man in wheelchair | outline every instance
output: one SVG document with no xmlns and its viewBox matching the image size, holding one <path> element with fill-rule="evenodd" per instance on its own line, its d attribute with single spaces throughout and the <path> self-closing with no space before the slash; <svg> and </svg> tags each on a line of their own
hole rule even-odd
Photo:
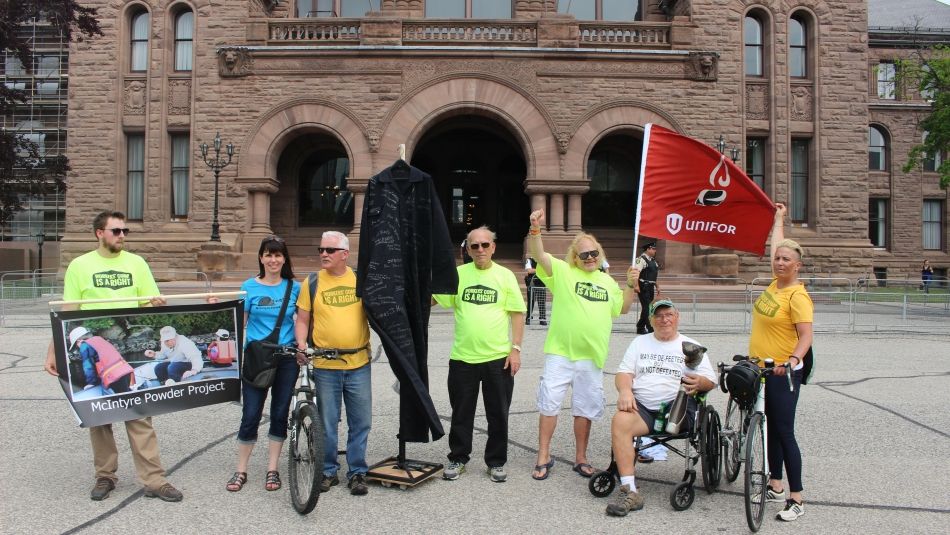
<svg viewBox="0 0 950 535">
<path fill-rule="evenodd" d="M 716 387 L 717 376 L 703 348 L 694 341 L 678 332 L 679 313 L 671 300 L 662 299 L 650 304 L 649 315 L 655 332 L 639 336 L 632 341 L 617 371 L 615 382 L 619 395 L 616 412 L 611 425 L 613 455 L 620 477 L 621 487 L 616 499 L 605 508 L 608 515 L 625 517 L 628 512 L 641 509 L 644 503 L 635 486 L 634 439 L 651 434 L 661 405 L 671 406 L 682 384 L 689 397 L 687 408 L 687 427 L 692 427 L 697 407 L 693 394 L 709 391 Z M 689 354 L 684 351 L 684 341 Z"/>
</svg>

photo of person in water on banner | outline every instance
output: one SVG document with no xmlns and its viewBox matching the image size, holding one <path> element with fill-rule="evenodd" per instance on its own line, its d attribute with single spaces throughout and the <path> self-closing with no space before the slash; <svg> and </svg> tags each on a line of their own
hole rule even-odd
<svg viewBox="0 0 950 535">
<path fill-rule="evenodd" d="M 96 426 L 240 399 L 240 349 L 227 345 L 227 340 L 240 340 L 243 335 L 243 300 L 208 304 L 168 306 L 158 308 L 133 308 L 51 312 L 55 354 L 61 385 L 82 427 Z M 236 358 L 220 358 L 223 343 Z"/>
</svg>

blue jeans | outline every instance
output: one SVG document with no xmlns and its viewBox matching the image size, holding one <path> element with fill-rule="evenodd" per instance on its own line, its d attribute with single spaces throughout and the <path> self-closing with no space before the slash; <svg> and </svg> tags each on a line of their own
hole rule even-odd
<svg viewBox="0 0 950 535">
<path fill-rule="evenodd" d="M 159 363 L 155 366 L 154 371 L 159 382 L 163 384 L 169 379 L 180 382 L 184 373 L 192 369 L 192 363 L 189 361 L 185 362 L 181 361 L 169 362 L 171 361 L 164 361 Z"/>
<path fill-rule="evenodd" d="M 271 397 L 269 437 L 272 441 L 284 441 L 287 436 L 288 419 L 291 400 L 299 372 L 299 367 L 294 358 L 281 358 L 278 367 L 274 382 L 270 388 Z M 240 444 L 253 444 L 257 441 L 258 431 L 268 390 L 255 387 L 242 380 L 242 394 L 243 402 L 242 417 L 237 439 Z"/>
<path fill-rule="evenodd" d="M 338 436 L 338 429 L 341 413 L 341 399 L 346 407 L 348 431 L 346 453 L 348 467 L 347 479 L 356 474 L 365 474 L 368 470 L 366 459 L 367 440 L 371 427 L 372 403 L 371 365 L 367 364 L 359 368 L 351 370 L 336 370 L 314 369 L 314 378 L 320 410 L 325 432 L 325 451 L 323 473 L 328 476 L 336 475 L 340 466 L 337 458 Z"/>
</svg>

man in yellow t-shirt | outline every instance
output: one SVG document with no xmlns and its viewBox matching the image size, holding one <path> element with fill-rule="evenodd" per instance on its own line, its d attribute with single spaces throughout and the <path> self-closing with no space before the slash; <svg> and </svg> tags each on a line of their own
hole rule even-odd
<svg viewBox="0 0 950 535">
<path fill-rule="evenodd" d="M 143 258 L 124 250 L 124 241 L 129 232 L 125 224 L 125 216 L 120 212 L 104 211 L 94 219 L 93 226 L 98 243 L 97 249 L 76 258 L 69 265 L 65 274 L 63 300 L 74 301 L 125 297 L 130 298 L 129 302 L 93 303 L 79 306 L 82 310 L 157 305 L 165 304 L 147 264 Z M 150 417 L 124 421 L 137 474 L 145 487 L 145 497 L 156 497 L 169 502 L 182 501 L 183 495 L 165 479 L 165 472 L 161 464 L 156 434 Z M 91 492 L 91 500 L 98 501 L 106 499 L 117 484 L 118 453 L 111 425 L 89 427 L 97 482 Z M 51 341 L 45 365 L 46 372 L 58 377 L 54 348 Z M 66 305 L 63 310 L 77 309 L 76 305 Z"/>
<path fill-rule="evenodd" d="M 371 383 L 371 368 L 369 362 L 369 327 L 361 301 L 356 295 L 356 275 L 346 264 L 349 253 L 349 240 L 344 234 L 334 231 L 323 233 L 319 249 L 322 269 L 318 274 L 315 299 L 311 304 L 309 281 L 303 281 L 297 303 L 297 318 L 295 324 L 295 337 L 299 349 L 305 349 L 310 341 L 315 348 L 345 350 L 338 359 L 313 358 L 315 384 L 326 438 L 321 492 L 326 492 L 339 483 L 338 472 L 340 466 L 337 458 L 338 428 L 341 412 L 341 401 L 345 404 L 349 431 L 346 450 L 348 487 L 351 494 L 360 496 L 368 493 L 365 477 L 368 470 L 366 459 L 367 441 L 371 426 L 372 406 Z"/>
<path fill-rule="evenodd" d="M 480 385 L 488 424 L 488 436 L 484 456 L 490 478 L 495 482 L 504 482 L 508 478 L 504 467 L 507 461 L 508 417 L 514 383 L 514 376 L 520 367 L 521 342 L 524 329 L 525 303 L 515 275 L 508 269 L 493 262 L 492 257 L 495 250 L 495 233 L 483 226 L 469 232 L 466 242 L 473 261 L 458 267 L 459 284 L 457 293 L 450 295 L 434 295 L 433 300 L 445 308 L 453 308 L 455 315 L 455 335 L 450 357 L 448 386 L 452 415 L 449 437 L 449 463 L 442 474 L 445 480 L 455 480 L 459 478 L 470 458 L 475 414 Z"/>
</svg>

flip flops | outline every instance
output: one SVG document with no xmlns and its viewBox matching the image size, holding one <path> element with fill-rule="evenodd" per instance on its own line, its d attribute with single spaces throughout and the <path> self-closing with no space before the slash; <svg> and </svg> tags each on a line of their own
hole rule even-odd
<svg viewBox="0 0 950 535">
<path fill-rule="evenodd" d="M 543 475 L 539 476 L 533 473 L 532 478 L 539 481 L 547 479 L 549 476 L 554 464 L 554 460 L 552 458 L 548 463 L 536 465 L 534 469 L 535 472 L 541 472 L 543 469 Z"/>
<path fill-rule="evenodd" d="M 578 463 L 573 466 L 572 470 L 577 473 L 581 476 L 585 478 L 590 478 L 596 471 L 590 464 L 586 463 Z"/>
</svg>

